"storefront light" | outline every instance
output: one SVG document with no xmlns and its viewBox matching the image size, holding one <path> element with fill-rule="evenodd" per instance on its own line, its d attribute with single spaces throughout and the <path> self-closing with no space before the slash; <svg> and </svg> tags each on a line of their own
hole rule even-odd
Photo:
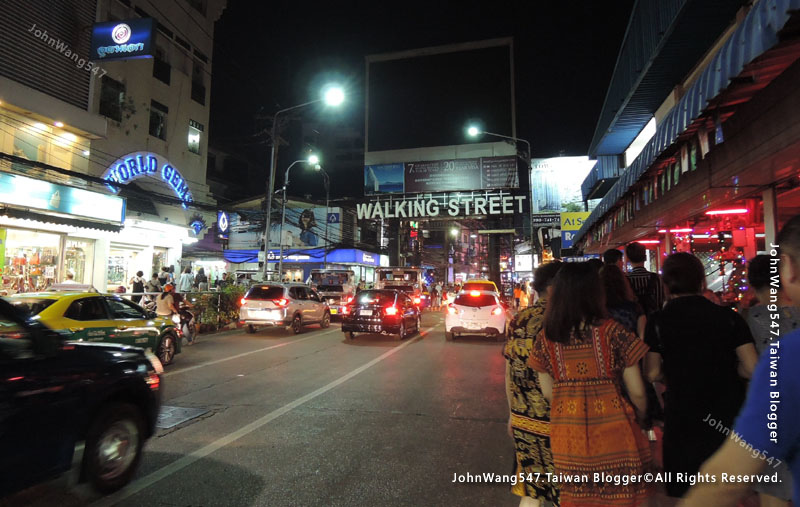
<svg viewBox="0 0 800 507">
<path fill-rule="evenodd" d="M 693 228 L 680 228 L 676 229 L 670 229 L 670 233 L 689 233 L 693 232 Z M 667 232 L 666 229 L 661 229 L 657 231 L 662 234 Z"/>
<path fill-rule="evenodd" d="M 718 215 L 739 214 L 745 214 L 749 212 L 749 210 L 745 208 L 736 208 L 734 209 L 710 210 L 705 212 L 706 215 L 713 216 Z"/>
<path fill-rule="evenodd" d="M 659 244 L 662 242 L 658 240 L 637 240 L 638 243 L 646 245 L 649 244 Z"/>
<path fill-rule="evenodd" d="M 59 121 L 54 122 L 54 125 L 59 128 L 63 128 L 64 127 L 64 123 Z"/>
</svg>

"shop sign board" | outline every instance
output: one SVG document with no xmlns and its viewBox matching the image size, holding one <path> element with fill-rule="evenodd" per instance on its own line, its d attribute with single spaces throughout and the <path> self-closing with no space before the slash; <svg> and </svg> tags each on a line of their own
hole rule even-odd
<svg viewBox="0 0 800 507">
<path fill-rule="evenodd" d="M 418 198 L 382 200 L 356 204 L 358 219 L 418 218 L 433 218 L 442 216 L 479 215 L 510 215 L 523 213 L 523 207 L 524 195 L 499 194 L 492 195 L 465 196 L 457 197 L 449 196 L 444 199 L 428 198 L 430 199 Z"/>
<path fill-rule="evenodd" d="M 151 45 L 155 24 L 153 18 L 144 18 L 119 21 L 104 22 L 94 24 L 92 28 L 90 56 L 91 61 L 107 61 L 140 58 L 152 58 Z"/>
<path fill-rule="evenodd" d="M 219 237 L 223 239 L 228 239 L 228 235 L 230 231 L 230 217 L 226 211 L 217 211 L 217 229 Z"/>
<path fill-rule="evenodd" d="M 0 203 L 32 209 L 61 213 L 78 217 L 117 223 L 122 224 L 125 219 L 125 200 L 119 197 L 67 186 L 13 174 L 0 173 Z"/>
<path fill-rule="evenodd" d="M 365 166 L 365 195 L 437 192 L 486 189 L 515 188 L 519 186 L 517 167 L 517 158 L 513 156 L 502 156 L 461 159 L 424 161 L 369 165 Z"/>
<path fill-rule="evenodd" d="M 564 212 L 560 214 L 561 216 L 561 248 L 568 248 L 572 246 L 575 234 L 579 231 L 582 226 L 584 221 L 589 217 L 590 212 Z"/>
<path fill-rule="evenodd" d="M 183 208 L 187 208 L 188 204 L 194 201 L 186 179 L 180 173 L 164 156 L 151 152 L 133 152 L 119 158 L 103 173 L 102 178 L 108 182 L 107 186 L 113 193 L 118 193 L 121 189 L 112 183 L 126 184 L 136 179 L 148 176 L 159 179 L 168 186 L 173 193 L 182 201 Z"/>
<path fill-rule="evenodd" d="M 532 223 L 534 227 L 541 226 L 547 226 L 556 225 L 560 224 L 561 218 L 560 213 L 537 213 L 532 216 Z"/>
<path fill-rule="evenodd" d="M 364 264 L 374 266 L 380 266 L 380 255 L 356 249 L 336 249 L 328 252 L 327 257 L 328 263 L 341 264 Z M 324 261 L 325 257 L 325 249 L 300 250 L 291 250 L 283 252 L 283 262 L 296 263 L 320 263 Z M 280 261 L 280 250 L 271 250 L 267 256 L 267 261 L 271 263 Z"/>
<path fill-rule="evenodd" d="M 564 262 L 584 262 L 594 258 L 601 258 L 600 254 L 586 254 L 582 256 L 569 256 L 563 257 L 560 259 Z"/>
<path fill-rule="evenodd" d="M 529 272 L 533 270 L 533 254 L 516 254 L 514 257 L 514 272 Z"/>
</svg>

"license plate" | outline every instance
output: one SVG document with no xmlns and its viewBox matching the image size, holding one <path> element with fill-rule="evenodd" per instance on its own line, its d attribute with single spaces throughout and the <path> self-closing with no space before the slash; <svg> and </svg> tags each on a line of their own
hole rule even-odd
<svg viewBox="0 0 800 507">
<path fill-rule="evenodd" d="M 337 314 L 338 310 L 335 308 L 330 308 L 330 312 L 333 316 L 333 314 Z"/>
<path fill-rule="evenodd" d="M 482 329 L 485 327 L 484 323 L 480 322 L 476 322 L 472 321 L 474 322 L 466 322 L 464 323 L 466 328 L 472 330 L 477 330 Z"/>
<path fill-rule="evenodd" d="M 359 315 L 366 316 L 370 316 L 374 313 L 373 312 L 372 310 L 361 310 L 359 313 Z"/>
</svg>

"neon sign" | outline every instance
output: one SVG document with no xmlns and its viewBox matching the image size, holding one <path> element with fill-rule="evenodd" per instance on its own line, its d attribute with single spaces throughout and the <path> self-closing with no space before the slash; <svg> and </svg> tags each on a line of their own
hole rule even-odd
<svg viewBox="0 0 800 507">
<path fill-rule="evenodd" d="M 186 180 L 175 167 L 170 164 L 165 158 L 150 152 L 135 152 L 124 156 L 113 163 L 105 172 L 102 177 L 105 181 L 110 182 L 106 185 L 115 195 L 121 189 L 111 183 L 125 184 L 139 178 L 147 176 L 158 177 L 170 187 L 173 192 L 182 202 L 183 209 L 194 200 Z"/>
</svg>

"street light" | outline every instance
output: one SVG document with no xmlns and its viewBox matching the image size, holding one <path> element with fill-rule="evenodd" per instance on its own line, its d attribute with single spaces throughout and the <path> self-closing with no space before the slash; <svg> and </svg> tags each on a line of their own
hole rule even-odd
<svg viewBox="0 0 800 507">
<path fill-rule="evenodd" d="M 523 143 L 526 145 L 526 153 L 527 157 L 525 161 L 528 167 L 530 197 L 531 201 L 529 202 L 530 212 L 531 247 L 533 248 L 534 239 L 533 226 L 532 179 L 531 144 L 527 140 L 519 138 L 485 131 L 474 125 L 470 125 L 466 130 L 468 135 L 474 138 L 480 135 L 486 135 Z"/>
<path fill-rule="evenodd" d="M 326 193 L 325 236 L 325 240 L 326 244 L 324 248 L 324 266 L 327 270 L 327 255 L 329 247 L 328 243 L 329 241 L 328 231 L 329 221 L 329 197 L 330 181 L 327 173 L 318 162 L 320 160 L 315 156 L 316 162 L 310 162 L 314 164 L 314 168 L 317 172 L 321 172 L 323 176 L 323 180 Z M 312 160 L 310 156 L 309 161 Z"/>
<path fill-rule="evenodd" d="M 306 159 L 297 160 L 292 163 L 286 168 L 284 182 L 282 189 L 282 202 L 281 223 L 279 231 L 279 260 L 278 275 L 282 281 L 283 270 L 282 272 L 283 256 L 283 236 L 282 234 L 285 223 L 285 219 L 286 203 L 287 199 L 286 194 L 289 181 L 289 172 L 293 166 L 299 163 L 307 163 L 313 165 L 318 165 L 319 159 L 317 156 L 312 154 Z M 265 265 L 268 264 L 268 260 L 269 250 L 265 250 Z M 268 246 L 269 230 L 267 228 L 267 242 L 264 246 Z"/>
<path fill-rule="evenodd" d="M 451 230 L 450 232 L 453 237 L 454 237 L 458 236 L 459 232 L 458 229 L 454 229 L 456 228 L 452 229 Z"/>
<path fill-rule="evenodd" d="M 278 117 L 282 114 L 297 109 L 322 102 L 331 106 L 338 106 L 344 101 L 345 97 L 344 91 L 340 86 L 334 85 L 329 85 L 323 89 L 321 98 L 277 111 L 274 115 L 271 133 L 272 142 L 270 164 L 269 178 L 267 183 L 266 196 L 266 201 L 265 237 L 264 241 L 265 255 L 263 276 L 266 281 L 268 277 L 269 265 L 267 258 L 270 248 L 270 235 L 272 203 L 275 180 L 275 168 L 277 164 L 278 152 Z"/>
</svg>

